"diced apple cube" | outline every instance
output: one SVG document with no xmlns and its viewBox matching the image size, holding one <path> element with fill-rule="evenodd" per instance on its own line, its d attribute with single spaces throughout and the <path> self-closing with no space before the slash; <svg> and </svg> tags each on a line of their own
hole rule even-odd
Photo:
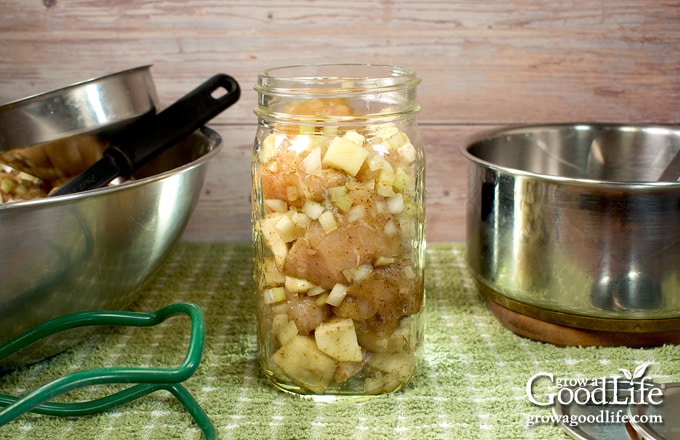
<svg viewBox="0 0 680 440">
<path fill-rule="evenodd" d="M 275 212 L 282 213 L 286 212 L 288 210 L 288 206 L 287 202 L 279 199 L 264 199 L 263 204 L 268 208 Z"/>
<path fill-rule="evenodd" d="M 314 333 L 316 344 L 320 350 L 336 360 L 342 362 L 360 362 L 363 358 L 361 348 L 358 343 L 354 324 L 352 318 L 335 318 L 318 325 Z"/>
<path fill-rule="evenodd" d="M 264 278 L 264 282 L 266 287 L 272 287 L 276 286 L 281 285 L 285 282 L 285 276 L 279 270 L 276 265 L 275 259 L 272 257 L 266 257 L 263 262 L 262 269 L 262 274 Z"/>
<path fill-rule="evenodd" d="M 314 299 L 314 303 L 319 307 L 321 307 L 325 305 L 328 297 L 329 296 L 329 292 L 325 291 L 320 294 Z"/>
<path fill-rule="evenodd" d="M 298 335 L 298 329 L 296 324 L 294 320 L 288 320 L 285 324 L 281 325 L 277 330 L 277 338 L 280 344 L 283 345 L 287 344 L 290 341 L 296 336 Z"/>
<path fill-rule="evenodd" d="M 398 168 L 395 173 L 393 186 L 396 190 L 401 192 L 405 190 L 409 186 L 411 179 L 409 175 L 402 168 Z"/>
<path fill-rule="evenodd" d="M 331 201 L 339 210 L 343 212 L 347 212 L 351 208 L 353 201 L 346 186 L 342 185 L 343 186 L 339 186 L 328 188 L 328 194 Z"/>
<path fill-rule="evenodd" d="M 280 216 L 274 216 L 263 219 L 259 224 L 262 235 L 267 246 L 273 254 L 277 266 L 280 272 L 284 265 L 288 250 L 287 244 L 282 238 L 276 228 L 276 222 L 278 222 Z"/>
<path fill-rule="evenodd" d="M 321 149 L 317 147 L 312 150 L 303 160 L 301 164 L 303 170 L 309 174 L 313 174 L 320 175 L 322 163 L 321 162 Z"/>
<path fill-rule="evenodd" d="M 376 131 L 379 136 L 385 140 L 387 140 L 399 132 L 399 129 L 392 123 L 382 124 L 382 125 L 378 126 Z"/>
<path fill-rule="evenodd" d="M 285 313 L 277 313 L 273 314 L 271 321 L 271 328 L 273 332 L 276 332 L 290 320 L 287 313 L 283 312 Z"/>
<path fill-rule="evenodd" d="M 294 212 L 291 216 L 291 221 L 299 228 L 303 230 L 307 229 L 310 225 L 311 224 L 311 220 L 305 213 L 301 212 Z"/>
<path fill-rule="evenodd" d="M 281 137 L 277 135 L 272 133 L 267 136 L 261 143 L 261 149 L 260 156 L 262 163 L 266 163 L 274 157 L 277 153 L 278 146 L 281 140 Z"/>
<path fill-rule="evenodd" d="M 376 171 L 384 169 L 386 170 L 393 171 L 393 168 L 387 160 L 383 156 L 379 154 L 375 154 L 369 158 L 367 162 L 368 166 L 371 171 Z"/>
<path fill-rule="evenodd" d="M 322 204 L 308 199 L 303 206 L 302 211 L 305 214 L 312 220 L 317 220 L 321 214 L 325 211 L 325 207 Z"/>
<path fill-rule="evenodd" d="M 409 142 L 408 142 L 403 145 L 397 150 L 404 160 L 409 163 L 415 161 L 417 154 L 415 147 Z"/>
<path fill-rule="evenodd" d="M 333 377 L 333 383 L 342 383 L 346 381 L 360 372 L 364 366 L 364 362 L 339 362 Z"/>
<path fill-rule="evenodd" d="M 287 243 L 293 241 L 297 238 L 297 228 L 288 215 L 282 215 L 276 223 L 275 227 L 284 242 Z"/>
<path fill-rule="evenodd" d="M 271 304 L 280 302 L 286 299 L 285 288 L 279 286 L 277 287 L 268 288 L 263 290 L 263 302 L 266 304 Z"/>
<path fill-rule="evenodd" d="M 288 201 L 296 201 L 299 197 L 299 191 L 298 187 L 293 185 L 290 185 L 286 187 L 286 197 Z"/>
<path fill-rule="evenodd" d="M 407 379 L 414 373 L 416 366 L 416 360 L 415 353 L 409 351 L 394 353 L 388 352 L 374 353 L 370 360 L 370 364 L 375 368 L 387 373 L 393 373 L 402 379 Z"/>
<path fill-rule="evenodd" d="M 376 189 L 377 193 L 385 197 L 391 197 L 395 195 L 393 188 L 394 182 L 394 172 L 390 169 L 382 169 L 379 174 L 377 182 Z"/>
<path fill-rule="evenodd" d="M 323 394 L 332 380 L 337 364 L 337 362 L 318 348 L 315 342 L 311 337 L 298 335 L 292 338 L 288 343 L 279 348 L 272 356 L 272 360 L 295 383 L 315 393 Z"/>
<path fill-rule="evenodd" d="M 365 137 L 356 131 L 355 130 L 351 130 L 346 132 L 343 136 L 343 138 L 352 142 L 360 146 L 363 145 L 364 141 L 365 141 Z"/>
<path fill-rule="evenodd" d="M 378 267 L 380 266 L 384 266 L 392 264 L 397 260 L 393 257 L 390 257 L 380 256 L 378 257 L 377 257 L 374 263 L 374 265 Z"/>
<path fill-rule="evenodd" d="M 289 292 L 294 293 L 302 293 L 306 292 L 312 288 L 317 286 L 307 280 L 286 276 L 285 279 L 285 287 Z"/>
<path fill-rule="evenodd" d="M 323 287 L 319 286 L 314 286 L 307 291 L 307 295 L 310 296 L 317 296 L 327 291 Z M 325 298 L 324 301 L 321 305 L 325 304 Z"/>
<path fill-rule="evenodd" d="M 338 226 L 332 211 L 325 211 L 319 216 L 318 220 L 324 230 L 327 234 L 335 230 Z"/>
<path fill-rule="evenodd" d="M 368 155 L 368 151 L 361 146 L 345 138 L 335 137 L 329 146 L 323 158 L 322 163 L 328 166 L 342 170 L 352 177 L 356 176 Z"/>
<path fill-rule="evenodd" d="M 340 283 L 336 283 L 331 290 L 327 299 L 326 298 L 326 303 L 336 307 L 340 305 L 344 299 L 347 293 L 348 287 Z"/>
<path fill-rule="evenodd" d="M 399 129 L 395 127 L 384 134 L 383 137 L 390 145 L 394 149 L 398 149 L 404 145 L 404 144 L 409 143 L 409 139 L 404 132 L 399 130 Z"/>
</svg>

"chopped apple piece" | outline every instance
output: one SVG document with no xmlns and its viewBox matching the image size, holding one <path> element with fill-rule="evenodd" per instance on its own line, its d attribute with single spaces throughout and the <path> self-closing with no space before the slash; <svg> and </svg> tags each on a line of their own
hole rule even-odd
<svg viewBox="0 0 680 440">
<path fill-rule="evenodd" d="M 340 305 L 344 299 L 347 293 L 347 286 L 339 283 L 336 283 L 330 292 L 328 298 L 326 299 L 326 303 L 336 307 Z"/>
<path fill-rule="evenodd" d="M 320 350 L 336 360 L 342 362 L 360 362 L 363 358 L 361 348 L 358 343 L 353 320 L 349 318 L 335 318 L 322 323 L 315 329 L 314 335 L 316 344 Z"/>
<path fill-rule="evenodd" d="M 389 163 L 383 156 L 377 154 L 368 159 L 368 166 L 371 171 L 376 171 L 384 169 L 393 172 L 393 167 Z"/>
<path fill-rule="evenodd" d="M 402 168 L 398 168 L 395 173 L 393 187 L 398 191 L 403 191 L 407 188 L 411 181 L 410 177 Z"/>
<path fill-rule="evenodd" d="M 360 146 L 363 145 L 364 141 L 365 141 L 365 137 L 356 131 L 355 130 L 351 130 L 346 132 L 343 136 L 343 138 L 352 142 Z"/>
<path fill-rule="evenodd" d="M 345 138 L 335 137 L 329 146 L 321 162 L 325 165 L 345 171 L 350 176 L 356 176 L 368 155 L 368 151 L 361 146 Z"/>
<path fill-rule="evenodd" d="M 375 260 L 374 265 L 377 266 L 384 266 L 392 264 L 397 260 L 393 257 L 390 257 L 380 256 Z"/>
<path fill-rule="evenodd" d="M 401 378 L 406 378 L 412 375 L 416 366 L 416 361 L 415 354 L 411 352 L 402 352 L 396 353 L 382 352 L 380 353 L 374 353 L 374 355 L 370 361 L 371 366 L 387 373 L 393 373 L 397 375 Z"/>
<path fill-rule="evenodd" d="M 288 323 L 290 319 L 289 318 L 287 314 L 288 313 L 282 312 L 284 313 L 274 313 L 271 320 L 271 327 L 273 332 L 277 333 L 279 330 L 281 328 Z"/>
<path fill-rule="evenodd" d="M 305 213 L 301 212 L 296 212 L 291 215 L 291 221 L 299 228 L 304 230 L 310 226 L 311 222 L 311 220 Z"/>
<path fill-rule="evenodd" d="M 327 291 L 323 288 L 324 287 L 319 286 L 314 286 L 307 291 L 307 295 L 310 296 L 317 296 Z M 322 305 L 325 304 L 325 299 L 323 304 L 322 302 Z"/>
<path fill-rule="evenodd" d="M 399 154 L 403 157 L 406 162 L 410 163 L 416 160 L 417 155 L 415 147 L 409 142 L 407 142 L 398 149 Z"/>
<path fill-rule="evenodd" d="M 286 212 L 288 210 L 288 206 L 287 202 L 284 201 L 279 199 L 267 199 L 263 201 L 263 202 L 265 206 L 275 212 L 282 213 Z"/>
<path fill-rule="evenodd" d="M 286 187 L 286 196 L 287 200 L 292 202 L 297 200 L 299 197 L 299 192 L 298 187 L 293 185 L 290 185 Z"/>
<path fill-rule="evenodd" d="M 312 150 L 305 158 L 302 162 L 302 166 L 303 170 L 309 174 L 313 174 L 320 175 L 322 165 L 321 160 L 321 149 L 317 147 Z"/>
<path fill-rule="evenodd" d="M 337 229 L 338 226 L 332 211 L 325 211 L 320 215 L 318 220 L 326 234 L 327 234 Z"/>
<path fill-rule="evenodd" d="M 298 329 L 296 324 L 294 320 L 289 320 L 278 328 L 277 337 L 281 345 L 285 345 L 290 341 L 296 336 L 298 335 Z"/>
<path fill-rule="evenodd" d="M 279 136 L 272 133 L 267 136 L 262 142 L 262 150 L 260 156 L 262 163 L 266 163 L 276 155 L 278 146 L 281 140 Z"/>
<path fill-rule="evenodd" d="M 326 304 L 327 299 L 329 295 L 329 292 L 325 291 L 315 297 L 314 301 L 315 305 L 319 306 L 320 307 Z"/>
<path fill-rule="evenodd" d="M 297 335 L 276 351 L 272 357 L 272 359 L 291 380 L 297 384 L 315 393 L 324 393 L 333 378 L 337 364 L 335 360 L 320 350 L 313 339 L 307 336 Z"/>
<path fill-rule="evenodd" d="M 280 302 L 286 299 L 286 296 L 284 287 L 274 287 L 263 290 L 263 300 L 265 304 L 271 304 Z"/>
<path fill-rule="evenodd" d="M 279 233 L 276 228 L 276 224 L 281 216 L 274 216 L 263 219 L 260 223 L 260 230 L 265 242 L 270 250 L 273 254 L 277 266 L 280 270 L 283 268 L 288 251 L 288 246 Z"/>
<path fill-rule="evenodd" d="M 293 241 L 297 238 L 297 228 L 288 215 L 282 215 L 276 223 L 275 227 L 284 242 L 287 243 Z"/>
<path fill-rule="evenodd" d="M 395 127 L 391 127 L 390 129 L 383 134 L 383 138 L 388 142 L 393 149 L 398 149 L 404 145 L 404 144 L 409 143 L 409 140 L 405 133 L 404 133 Z"/>
<path fill-rule="evenodd" d="M 309 291 L 312 288 L 317 286 L 307 280 L 286 276 L 285 279 L 285 287 L 289 292 L 294 293 L 301 293 Z"/>
<path fill-rule="evenodd" d="M 346 381 L 357 374 L 360 373 L 364 365 L 364 362 L 340 362 L 337 367 L 333 377 L 333 383 L 342 383 Z"/>
<path fill-rule="evenodd" d="M 307 200 L 304 205 L 302 209 L 303 213 L 307 215 L 310 219 L 315 220 L 319 218 L 319 217 L 325 210 L 324 206 L 321 203 L 315 202 L 311 200 Z"/>
<path fill-rule="evenodd" d="M 328 189 L 329 198 L 334 205 L 338 207 L 339 211 L 346 212 L 352 207 L 353 201 L 350 195 L 347 186 L 340 186 L 332 187 Z"/>
<path fill-rule="evenodd" d="M 262 268 L 265 285 L 267 287 L 272 287 L 276 286 L 281 285 L 285 282 L 285 276 L 278 269 L 275 261 L 273 257 L 265 257 Z"/>
</svg>

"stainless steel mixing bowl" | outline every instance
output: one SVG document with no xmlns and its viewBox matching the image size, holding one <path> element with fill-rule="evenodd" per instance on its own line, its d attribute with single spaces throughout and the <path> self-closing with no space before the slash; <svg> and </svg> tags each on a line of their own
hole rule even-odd
<svg viewBox="0 0 680 440">
<path fill-rule="evenodd" d="M 54 317 L 81 310 L 125 308 L 137 295 L 139 286 L 154 272 L 180 238 L 198 199 L 204 181 L 208 160 L 214 156 L 221 146 L 220 136 L 211 129 L 202 128 L 140 169 L 134 180 L 115 186 L 75 194 L 0 205 L 0 344 L 25 330 Z M 84 337 L 84 332 L 72 332 L 49 340 L 31 352 L 22 352 L 10 359 L 0 361 L 0 369 L 12 368 L 61 351 Z"/>
<path fill-rule="evenodd" d="M 158 105 L 157 93 L 150 71 L 150 65 L 129 69 L 76 83 L 62 88 L 38 94 L 15 101 L 0 105 L 0 151 L 8 151 L 81 134 L 101 134 L 110 130 L 115 130 L 149 113 L 154 113 Z"/>
<path fill-rule="evenodd" d="M 680 341 L 680 183 L 655 181 L 680 147 L 680 129 L 652 126 L 570 124 L 562 125 L 518 127 L 487 133 L 470 143 L 463 153 L 469 161 L 467 221 L 467 263 L 479 287 L 499 319 L 517 333 L 536 339 L 568 345 L 624 345 L 641 346 Z"/>
</svg>

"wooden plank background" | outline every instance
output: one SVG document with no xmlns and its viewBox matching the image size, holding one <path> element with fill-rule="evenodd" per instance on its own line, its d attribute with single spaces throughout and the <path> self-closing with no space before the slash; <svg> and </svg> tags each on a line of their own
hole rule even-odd
<svg viewBox="0 0 680 440">
<path fill-rule="evenodd" d="M 1 0 L 0 11 L 0 103 L 138 65 L 150 64 L 162 104 L 170 103 L 213 74 L 221 71 L 235 76 L 243 88 L 242 100 L 210 123 L 223 137 L 224 149 L 211 164 L 203 195 L 183 239 L 190 241 L 250 241 L 251 224 L 249 218 L 249 163 L 256 122 L 252 112 L 256 96 L 252 89 L 257 73 L 264 68 L 301 63 L 362 62 L 399 64 L 416 69 L 423 80 L 418 92 L 422 110 L 419 119 L 427 160 L 428 240 L 433 241 L 463 241 L 467 163 L 459 152 L 469 138 L 480 131 L 507 125 L 560 122 L 619 122 L 674 124 L 680 117 L 680 4 L 676 1 L 623 1 L 441 0 L 229 0 Z"/>
</svg>

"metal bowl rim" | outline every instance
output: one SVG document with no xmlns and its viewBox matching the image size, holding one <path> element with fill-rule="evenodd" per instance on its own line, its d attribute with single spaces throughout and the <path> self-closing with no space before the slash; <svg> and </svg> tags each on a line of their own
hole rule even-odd
<svg viewBox="0 0 680 440">
<path fill-rule="evenodd" d="M 76 82 L 69 85 L 48 91 L 38 93 L 1 104 L 0 107 L 0 112 L 11 109 L 19 105 L 28 104 L 29 102 L 38 101 L 44 98 L 49 98 L 53 96 L 62 94 L 65 92 L 73 90 L 91 83 L 104 80 L 108 78 L 143 70 L 147 70 L 153 66 L 149 64 L 126 69 Z"/>
<path fill-rule="evenodd" d="M 525 177 L 557 184 L 567 184 L 575 186 L 584 186 L 600 188 L 614 188 L 618 189 L 625 188 L 636 190 L 680 189 L 680 182 L 652 181 L 615 181 L 568 177 L 538 173 L 500 165 L 480 158 L 470 152 L 471 148 L 482 142 L 492 140 L 498 137 L 517 134 L 525 134 L 535 131 L 544 130 L 542 131 L 570 128 L 575 128 L 585 130 L 592 130 L 596 128 L 600 130 L 611 130 L 620 131 L 627 130 L 634 131 L 657 130 L 662 131 L 680 136 L 680 127 L 668 125 L 640 124 L 596 123 L 560 123 L 556 124 L 521 125 L 486 131 L 471 138 L 460 150 L 464 157 L 474 164 L 516 177 Z"/>
<path fill-rule="evenodd" d="M 222 140 L 220 135 L 214 130 L 204 125 L 193 133 L 200 133 L 213 143 L 214 147 L 205 154 L 192 161 L 166 171 L 146 177 L 103 188 L 89 190 L 66 195 L 51 197 L 46 197 L 22 201 L 0 204 L 0 213 L 4 210 L 47 206 L 65 203 L 80 199 L 98 197 L 111 193 L 135 188 L 139 186 L 150 184 L 156 181 L 162 180 L 168 177 L 186 172 L 188 170 L 199 166 L 207 162 L 221 150 L 222 146 Z"/>
</svg>

